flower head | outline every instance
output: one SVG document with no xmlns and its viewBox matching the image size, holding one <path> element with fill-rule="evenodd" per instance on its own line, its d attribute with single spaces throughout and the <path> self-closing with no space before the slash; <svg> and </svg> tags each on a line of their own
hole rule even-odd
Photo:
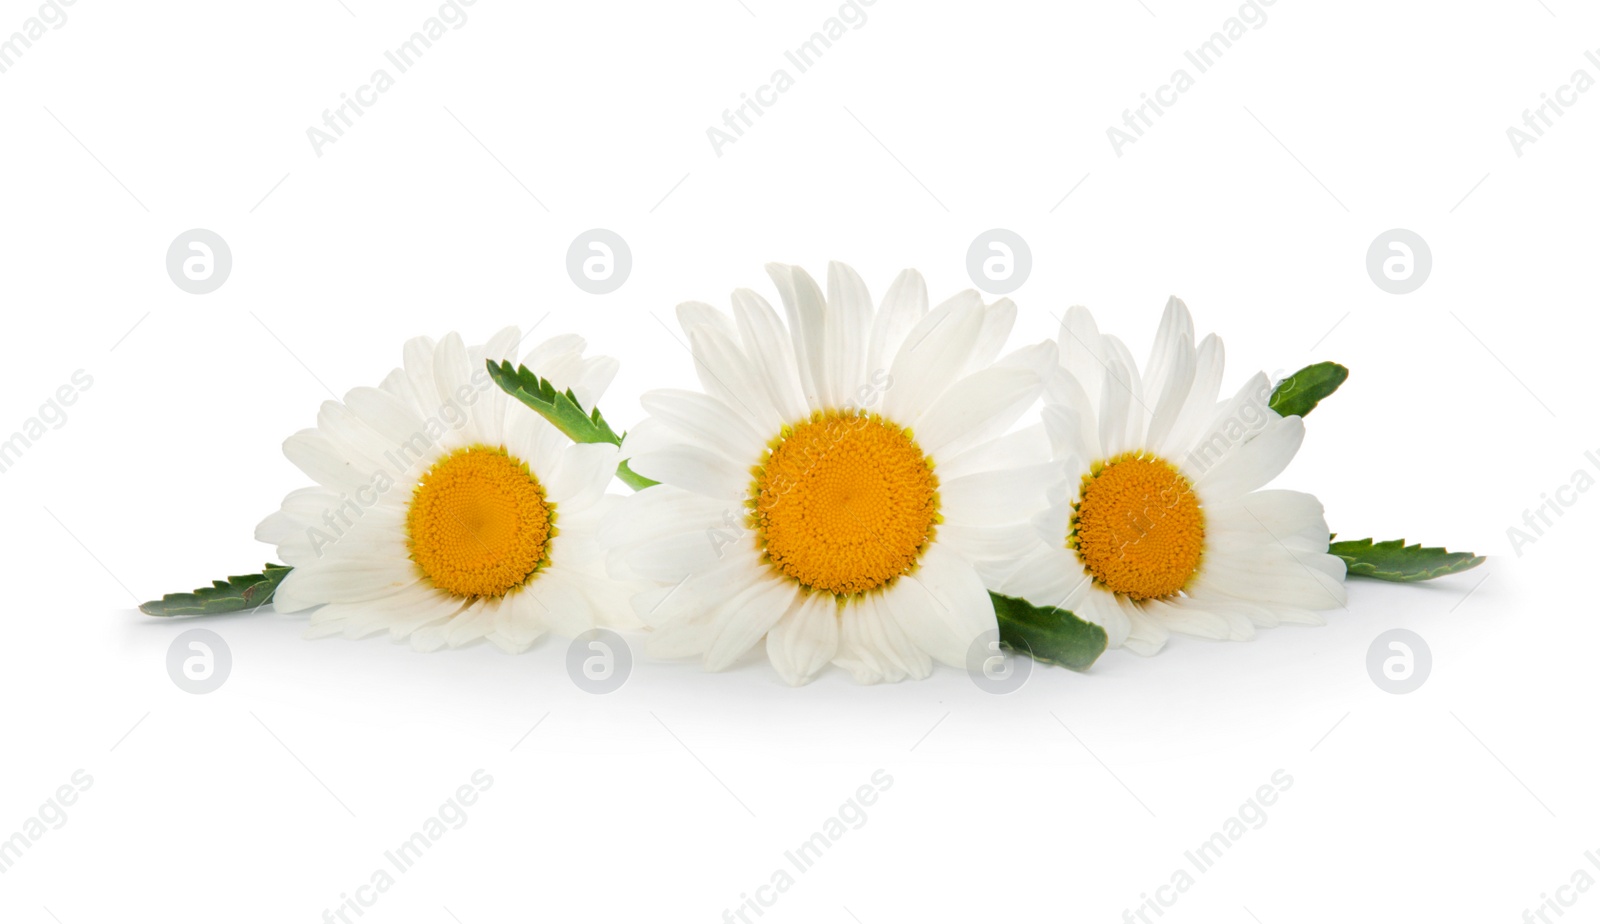
<svg viewBox="0 0 1600 924">
<path fill-rule="evenodd" d="M 802 683 L 833 662 L 864 682 L 927 676 L 934 661 L 963 667 L 975 641 L 996 629 L 993 607 L 978 572 L 979 561 L 1006 553 L 989 540 L 996 518 L 1019 488 L 1019 465 L 1046 460 L 1043 435 L 1003 436 L 1043 389 L 1035 367 L 1054 356 L 1049 344 L 997 360 L 1016 314 L 1009 300 L 986 306 L 974 290 L 961 293 L 929 311 L 923 278 L 912 270 L 900 274 L 875 310 L 863 280 L 846 265 L 830 264 L 826 292 L 799 267 L 769 265 L 786 313 L 783 319 L 762 297 L 747 289 L 734 292 L 732 316 L 699 302 L 678 309 L 703 391 L 653 391 L 642 398 L 650 417 L 629 433 L 623 448 L 634 470 L 661 483 L 627 499 L 602 530 L 614 573 L 656 581 L 658 588 L 634 597 L 637 614 L 654 628 L 646 649 L 662 656 L 700 656 L 709 670 L 724 669 L 765 638 L 766 655 L 786 682 Z"/>
</svg>

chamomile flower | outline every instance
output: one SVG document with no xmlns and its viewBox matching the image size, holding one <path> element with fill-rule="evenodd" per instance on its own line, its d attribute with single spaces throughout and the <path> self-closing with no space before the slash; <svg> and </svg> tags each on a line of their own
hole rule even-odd
<svg viewBox="0 0 1600 924">
<path fill-rule="evenodd" d="M 422 337 L 405 344 L 403 368 L 396 369 L 378 386 L 352 389 L 343 402 L 325 401 L 315 426 L 285 440 L 284 454 L 316 484 L 293 492 L 257 529 L 257 539 L 277 545 L 280 558 L 294 569 L 276 590 L 275 607 L 284 613 L 313 609 L 306 635 L 361 637 L 382 630 L 425 651 L 485 638 L 505 651 L 522 651 L 547 631 L 571 637 L 628 610 L 626 598 L 606 576 L 596 534 L 609 502 L 604 490 L 617 469 L 619 449 L 609 444 L 574 444 L 538 414 L 507 397 L 488 375 L 484 361 L 513 359 L 521 337 L 510 327 L 482 346 L 466 347 L 454 332 L 438 342 Z M 585 408 L 592 408 L 618 369 L 614 359 L 584 356 L 582 338 L 562 335 L 533 348 L 522 362 L 562 390 L 571 389 Z"/>
<path fill-rule="evenodd" d="M 1249 640 L 1257 628 L 1286 623 L 1322 624 L 1318 611 L 1345 605 L 1345 564 L 1328 552 L 1329 531 L 1320 502 L 1308 493 L 1261 489 L 1290 463 L 1305 436 L 1301 417 L 1281 417 L 1267 406 L 1272 386 L 1265 374 L 1254 375 L 1234 396 L 1218 402 L 1224 359 L 1222 342 L 1212 334 L 1197 345 L 1188 309 L 1175 297 L 1168 303 L 1143 374 L 1118 338 L 1100 334 L 1088 310 L 1070 308 L 1059 334 L 1060 367 L 1048 374 L 1043 418 L 1056 466 L 1033 522 L 1034 548 L 992 579 L 1007 594 L 1070 611 L 1105 628 L 1111 645 L 1153 655 L 1174 632 L 1216 639 Z"/>
<path fill-rule="evenodd" d="M 976 291 L 963 292 L 929 311 L 924 280 L 912 270 L 899 275 L 876 310 L 858 273 L 836 262 L 829 267 L 827 294 L 800 268 L 770 265 L 788 321 L 752 290 L 734 292 L 732 317 L 707 305 L 687 302 L 677 310 L 704 392 L 656 390 L 641 399 L 649 417 L 627 435 L 623 448 L 633 470 L 660 483 L 626 499 L 601 532 L 615 574 L 657 582 L 657 588 L 634 597 L 636 611 L 652 629 L 645 651 L 663 657 L 699 656 L 708 670 L 725 669 L 764 639 L 766 654 L 784 681 L 798 685 L 833 662 L 864 683 L 928 676 L 934 661 L 964 667 L 975 640 L 996 630 L 996 616 L 976 564 L 1009 551 L 991 542 L 989 528 L 1026 493 L 1020 465 L 1048 458 L 1042 431 L 1004 435 L 1043 390 L 1037 366 L 1055 361 L 1050 343 L 995 361 L 1015 320 L 1010 301 L 985 306 Z"/>
</svg>

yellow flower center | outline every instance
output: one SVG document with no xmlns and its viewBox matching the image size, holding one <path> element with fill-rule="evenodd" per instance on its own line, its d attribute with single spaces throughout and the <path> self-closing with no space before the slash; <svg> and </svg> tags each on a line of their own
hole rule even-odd
<svg viewBox="0 0 1600 924">
<path fill-rule="evenodd" d="M 555 518 L 554 505 L 546 501 L 544 489 L 525 464 L 502 448 L 475 445 L 454 451 L 439 460 L 422 476 L 410 499 L 406 521 L 410 557 L 435 587 L 461 597 L 500 597 L 527 582 L 546 559 Z"/>
<path fill-rule="evenodd" d="M 748 502 L 750 527 L 758 533 L 768 559 L 780 571 L 806 588 L 842 595 L 859 594 L 882 587 L 913 568 L 932 538 L 940 511 L 933 465 L 908 432 L 877 416 L 842 411 L 818 412 L 811 419 L 783 429 L 759 465 Z"/>
<path fill-rule="evenodd" d="M 1204 513 L 1190 482 L 1176 468 L 1159 458 L 1135 451 L 1095 465 L 1084 478 L 1069 529 L 1067 545 L 1074 550 L 1097 581 L 1110 590 L 1138 600 L 1175 594 L 1183 589 L 1198 568 L 1205 545 Z"/>
</svg>

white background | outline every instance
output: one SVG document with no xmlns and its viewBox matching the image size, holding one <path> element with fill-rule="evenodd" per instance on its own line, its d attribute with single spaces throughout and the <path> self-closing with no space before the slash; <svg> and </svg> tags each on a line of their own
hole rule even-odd
<svg viewBox="0 0 1600 924">
<path fill-rule="evenodd" d="M 11 433 L 80 368 L 94 384 L 0 480 L 8 631 L 0 652 L 0 838 L 11 836 L 80 767 L 94 784 L 0 880 L 4 921 L 321 921 L 481 767 L 495 780 L 474 808 L 360 920 L 470 924 L 535 919 L 722 921 L 881 767 L 894 785 L 760 920 L 880 924 L 911 919 L 1122 921 L 1281 768 L 1295 781 L 1266 816 L 1160 918 L 1165 922 L 1514 921 L 1566 883 L 1600 844 L 1593 772 L 1594 550 L 1600 497 L 1585 495 L 1519 556 L 1506 534 L 1600 449 L 1592 401 L 1599 92 L 1588 92 L 1518 157 L 1505 132 L 1600 49 L 1600 15 L 1572 0 L 1516 0 L 1488 5 L 1281 0 L 1119 158 L 1105 131 L 1163 83 L 1239 7 L 1227 2 L 918 4 L 881 0 L 719 158 L 705 133 L 835 12 L 830 2 L 522 4 L 482 0 L 320 158 L 305 135 L 439 7 L 423 0 L 301 0 L 250 7 L 182 0 L 150 5 L 81 0 L 0 77 L 0 300 L 6 321 L 0 432 Z M 593 697 L 567 680 L 559 641 L 511 658 L 484 646 L 424 656 L 383 640 L 302 642 L 302 618 L 270 613 L 174 623 L 139 616 L 135 602 L 257 567 L 272 554 L 251 531 L 302 478 L 278 448 L 333 393 L 381 380 L 409 336 L 458 330 L 477 343 L 506 323 L 578 333 L 625 364 L 604 410 L 621 426 L 638 421 L 643 388 L 692 384 L 689 355 L 669 333 L 675 303 L 767 286 L 762 263 L 851 261 L 878 294 L 904 265 L 922 268 L 936 300 L 967 286 L 967 244 L 991 226 L 1020 232 L 1034 253 L 1013 346 L 1049 337 L 1067 304 L 1084 302 L 1142 358 L 1167 295 L 1178 293 L 1230 349 L 1227 385 L 1329 358 L 1352 367 L 1351 381 L 1310 418 L 1306 447 L 1279 484 L 1317 492 L 1341 535 L 1423 540 L 1491 555 L 1480 570 L 1419 588 L 1357 583 L 1328 627 L 1274 629 L 1248 645 L 1177 640 L 1152 660 L 1112 651 L 1086 676 L 1039 668 L 1017 694 L 991 696 L 950 668 L 923 682 L 861 689 L 838 670 L 791 690 L 758 658 L 716 677 L 688 665 L 641 663 L 619 693 Z M 616 230 L 632 245 L 633 275 L 612 295 L 583 294 L 565 274 L 567 244 L 593 226 Z M 179 631 L 199 624 L 227 639 L 234 671 L 218 692 L 191 696 L 168 680 L 165 651 Z M 233 275 L 212 295 L 186 295 L 165 274 L 167 245 L 198 226 L 232 245 Z M 1368 244 L 1398 226 L 1431 243 L 1433 275 L 1410 296 L 1380 292 L 1364 269 Z M 1382 693 L 1364 667 L 1371 640 L 1398 625 L 1425 637 L 1434 673 L 1415 694 Z M 35 1 L 3 0 L 0 36 L 36 13 Z M 1600 890 L 1568 913 L 1600 915 Z"/>
</svg>

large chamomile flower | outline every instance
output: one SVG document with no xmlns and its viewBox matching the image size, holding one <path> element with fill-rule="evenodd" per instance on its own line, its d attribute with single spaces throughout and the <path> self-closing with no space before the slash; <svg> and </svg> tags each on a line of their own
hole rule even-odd
<svg viewBox="0 0 1600 924">
<path fill-rule="evenodd" d="M 787 324 L 762 297 L 747 289 L 734 292 L 732 317 L 699 302 L 679 306 L 678 313 L 704 392 L 656 390 L 641 399 L 650 416 L 628 435 L 623 448 L 635 472 L 663 483 L 625 500 L 601 533 L 615 574 L 657 581 L 659 588 L 634 596 L 635 609 L 652 630 L 646 651 L 661 657 L 701 656 L 708 670 L 725 669 L 763 639 L 771 663 L 786 682 L 800 684 L 832 662 L 863 683 L 928 676 L 934 661 L 963 667 L 976 639 L 996 630 L 996 616 L 975 564 L 986 556 L 1005 553 L 990 541 L 989 527 L 1019 496 L 1018 464 L 1048 459 L 1042 431 L 1001 437 L 1043 390 L 1036 366 L 1055 361 L 1048 343 L 995 362 L 1016 317 L 1009 300 L 986 307 L 975 291 L 964 292 L 928 311 L 925 283 L 913 270 L 900 274 L 876 311 L 861 277 L 837 262 L 829 267 L 827 294 L 799 267 L 769 265 L 787 314 Z"/>
<path fill-rule="evenodd" d="M 522 651 L 548 630 L 571 637 L 628 610 L 627 600 L 606 577 L 596 534 L 609 500 L 604 490 L 617 469 L 619 450 L 610 444 L 574 444 L 535 412 L 508 398 L 489 377 L 484 361 L 514 359 L 520 333 L 509 327 L 483 346 L 466 347 L 454 332 L 439 342 L 419 337 L 404 346 L 404 367 L 391 372 L 378 388 L 356 387 L 340 402 L 324 402 L 315 428 L 301 431 L 284 442 L 285 455 L 317 484 L 293 492 L 257 529 L 257 539 L 277 545 L 281 560 L 294 568 L 274 595 L 275 608 L 288 613 L 314 608 L 306 635 L 361 637 L 383 629 L 425 651 L 485 638 L 505 651 Z M 617 362 L 605 357 L 584 358 L 581 338 L 562 335 L 533 348 L 522 362 L 562 390 L 571 389 L 585 408 L 592 408 L 617 371 Z"/>
<path fill-rule="evenodd" d="M 1322 624 L 1317 611 L 1345 605 L 1344 562 L 1328 553 L 1329 533 L 1320 502 L 1308 493 L 1260 489 L 1284 470 L 1301 445 L 1305 430 L 1299 417 L 1281 417 L 1267 406 L 1272 387 L 1266 375 L 1256 374 L 1232 397 L 1218 402 L 1224 360 L 1222 342 L 1212 334 L 1196 345 L 1192 321 L 1184 303 L 1174 298 L 1168 303 L 1143 375 L 1120 340 L 1099 333 L 1088 310 L 1073 306 L 1062 323 L 1059 341 L 1061 366 L 1048 374 L 1043 420 L 1057 465 L 1033 523 L 1035 547 L 994 580 L 1005 593 L 1068 610 L 1105 628 L 1111 645 L 1153 655 L 1174 631 L 1214 639 L 1250 640 L 1257 628 L 1286 623 Z"/>
</svg>

